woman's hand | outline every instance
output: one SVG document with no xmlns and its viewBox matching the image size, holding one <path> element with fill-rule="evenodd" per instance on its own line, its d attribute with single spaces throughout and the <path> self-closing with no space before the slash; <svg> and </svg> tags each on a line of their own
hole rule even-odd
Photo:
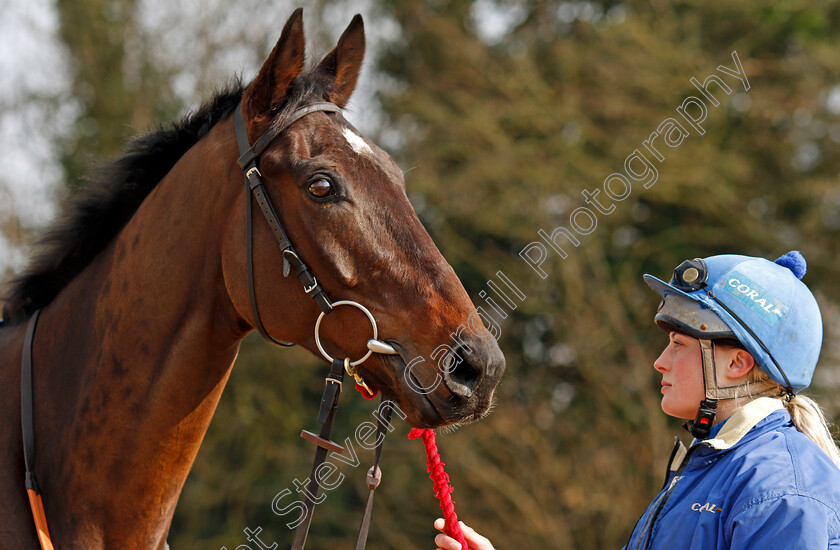
<svg viewBox="0 0 840 550">
<path fill-rule="evenodd" d="M 466 541 L 470 547 L 470 550 L 495 550 L 493 546 L 488 539 L 480 535 L 471 528 L 462 522 L 459 522 L 462 531 Z M 461 545 L 454 539 L 443 533 L 445 522 L 444 518 L 438 518 L 434 524 L 435 528 L 442 532 L 435 537 L 435 542 L 438 546 L 438 550 L 468 550 L 466 549 L 461 549 Z"/>
</svg>

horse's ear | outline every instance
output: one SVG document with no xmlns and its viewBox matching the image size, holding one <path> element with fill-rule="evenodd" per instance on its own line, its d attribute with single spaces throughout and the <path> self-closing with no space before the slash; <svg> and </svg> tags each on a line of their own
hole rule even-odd
<svg viewBox="0 0 840 550">
<path fill-rule="evenodd" d="M 339 39 L 337 46 L 328 54 L 324 58 L 317 67 L 317 72 L 326 77 L 331 84 L 328 88 L 325 99 L 343 108 L 347 103 L 356 85 L 363 61 L 365 50 L 365 42 L 364 25 L 361 15 L 357 14 Z"/>
<path fill-rule="evenodd" d="M 260 114 L 281 107 L 292 82 L 303 70 L 305 59 L 305 42 L 302 13 L 302 8 L 298 8 L 293 13 L 285 25 L 278 41 L 262 66 L 257 76 L 245 91 L 242 98 L 243 108 L 243 115 L 246 120 L 252 120 Z"/>
</svg>

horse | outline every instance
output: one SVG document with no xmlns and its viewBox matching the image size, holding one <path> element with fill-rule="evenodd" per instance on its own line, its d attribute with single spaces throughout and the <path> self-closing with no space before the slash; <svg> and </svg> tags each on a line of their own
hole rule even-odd
<svg viewBox="0 0 840 550">
<path fill-rule="evenodd" d="M 240 114 L 249 144 L 280 128 L 253 162 L 291 244 L 325 295 L 362 304 L 378 325 L 380 342 L 392 346 L 395 354 L 375 353 L 355 368 L 369 386 L 394 402 L 414 427 L 434 427 L 474 421 L 487 414 L 505 364 L 495 339 L 480 335 L 485 328 L 459 279 L 434 244 L 407 199 L 403 174 L 388 154 L 358 132 L 341 114 L 356 85 L 365 51 L 364 24 L 357 14 L 332 50 L 311 68 L 305 68 L 302 10 L 295 10 L 253 82 L 234 84 L 179 121 L 132 141 L 122 156 L 104 166 L 43 237 L 25 272 L 8 285 L 0 346 L 0 548 L 38 548 L 38 542 L 24 484 L 24 455 L 21 442 L 21 363 L 27 327 L 37 325 L 31 345 L 34 440 L 33 464 L 52 540 L 59 549 L 164 549 L 176 502 L 230 374 L 242 339 L 257 326 L 274 339 L 299 345 L 317 355 L 319 347 L 336 359 L 363 357 L 371 330 L 365 317 L 352 307 L 339 307 L 322 321 L 318 340 L 312 330 L 323 310 L 289 271 L 287 251 L 278 250 L 275 227 L 258 218 L 246 229 L 246 205 L 253 200 L 240 167 L 234 120 Z"/>
</svg>

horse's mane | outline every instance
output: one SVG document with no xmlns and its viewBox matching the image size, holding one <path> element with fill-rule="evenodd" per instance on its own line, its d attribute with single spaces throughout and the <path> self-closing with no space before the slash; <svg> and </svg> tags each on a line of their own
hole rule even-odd
<svg viewBox="0 0 840 550">
<path fill-rule="evenodd" d="M 86 188 L 64 206 L 64 213 L 35 243 L 36 252 L 24 272 L 10 282 L 4 296 L 3 319 L 5 323 L 18 324 L 51 302 L 118 234 L 149 194 L 185 153 L 210 131 L 214 125 L 230 116 L 241 100 L 245 87 L 238 78 L 229 88 L 219 92 L 197 110 L 181 119 L 130 141 L 122 155 L 103 165 L 88 179 Z M 310 70 L 295 79 L 275 117 L 275 123 L 280 123 L 299 105 L 323 96 L 330 83 L 316 70 Z"/>
<path fill-rule="evenodd" d="M 181 157 L 217 123 L 231 115 L 241 98 L 244 88 L 238 79 L 226 89 L 216 94 L 198 109 L 176 122 L 170 123 L 130 141 L 122 155 L 98 168 L 88 180 L 84 190 L 65 205 L 63 214 L 35 243 L 36 252 L 23 274 L 10 282 L 5 295 L 4 322 L 19 323 L 52 301 L 60 291 L 92 261 L 122 229 L 148 195 Z"/>
</svg>

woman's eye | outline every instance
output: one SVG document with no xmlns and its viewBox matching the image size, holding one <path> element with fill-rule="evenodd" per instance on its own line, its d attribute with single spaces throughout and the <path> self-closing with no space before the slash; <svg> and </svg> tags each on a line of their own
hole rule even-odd
<svg viewBox="0 0 840 550">
<path fill-rule="evenodd" d="M 324 198 L 334 193 L 333 187 L 330 181 L 324 178 L 319 178 L 309 184 L 308 192 L 315 198 Z"/>
</svg>

